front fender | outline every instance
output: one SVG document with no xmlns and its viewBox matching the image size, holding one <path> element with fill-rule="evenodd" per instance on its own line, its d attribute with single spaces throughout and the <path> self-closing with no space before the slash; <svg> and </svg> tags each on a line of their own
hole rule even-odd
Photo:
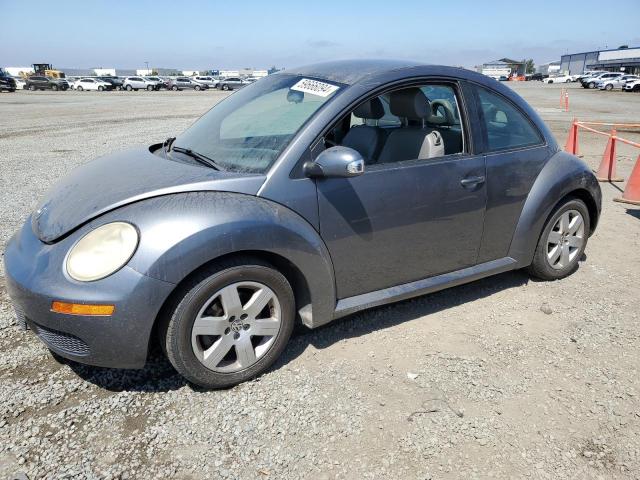
<svg viewBox="0 0 640 480">
<path fill-rule="evenodd" d="M 518 262 L 518 267 L 528 266 L 532 261 L 540 235 L 551 212 L 561 199 L 570 193 L 578 191 L 583 195 L 585 191 L 591 198 L 595 207 L 596 221 L 591 223 L 594 228 L 601 210 L 601 192 L 600 187 L 595 177 L 584 161 L 566 152 L 559 151 L 550 158 L 541 171 L 534 183 L 526 200 L 510 245 L 509 256 Z"/>
<path fill-rule="evenodd" d="M 156 279 L 177 284 L 195 270 L 210 261 L 227 254 L 249 251 L 260 251 L 278 255 L 293 264 L 306 279 L 311 299 L 311 305 L 298 305 L 304 323 L 312 328 L 332 319 L 336 301 L 333 267 L 328 250 L 318 234 L 308 222 L 291 210 L 279 204 L 255 196 L 223 192 L 191 192 L 156 197 L 131 204 L 108 213 L 98 219 L 100 224 L 118 220 L 127 221 L 137 226 L 140 232 L 140 245 L 128 265 L 138 272 Z"/>
</svg>

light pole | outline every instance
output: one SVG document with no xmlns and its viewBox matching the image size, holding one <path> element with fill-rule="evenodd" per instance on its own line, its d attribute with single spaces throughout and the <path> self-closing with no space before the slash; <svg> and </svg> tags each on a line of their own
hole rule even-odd
<svg viewBox="0 0 640 480">
<path fill-rule="evenodd" d="M 148 75 L 150 74 L 148 64 L 149 66 L 149 62 L 147 61 L 145 61 L 146 68 L 147 74 Z"/>
</svg>

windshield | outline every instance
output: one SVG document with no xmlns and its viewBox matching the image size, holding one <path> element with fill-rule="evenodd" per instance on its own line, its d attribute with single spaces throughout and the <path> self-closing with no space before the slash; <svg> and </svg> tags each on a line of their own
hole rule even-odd
<svg viewBox="0 0 640 480">
<path fill-rule="evenodd" d="M 216 105 L 174 141 L 174 146 L 192 150 L 213 160 L 223 169 L 242 172 L 261 173 L 266 172 L 295 135 L 313 114 L 339 91 L 341 86 L 294 75 L 278 74 L 252 84 L 238 91 Z"/>
</svg>

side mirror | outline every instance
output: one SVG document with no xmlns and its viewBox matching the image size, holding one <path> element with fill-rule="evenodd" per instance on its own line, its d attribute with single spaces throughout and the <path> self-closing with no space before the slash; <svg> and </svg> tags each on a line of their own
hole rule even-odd
<svg viewBox="0 0 640 480">
<path fill-rule="evenodd" d="M 319 154 L 315 161 L 306 162 L 303 167 L 305 175 L 309 177 L 332 177 L 345 178 L 358 176 L 364 173 L 364 160 L 359 152 L 351 148 L 340 146 L 336 146 L 325 150 Z"/>
</svg>

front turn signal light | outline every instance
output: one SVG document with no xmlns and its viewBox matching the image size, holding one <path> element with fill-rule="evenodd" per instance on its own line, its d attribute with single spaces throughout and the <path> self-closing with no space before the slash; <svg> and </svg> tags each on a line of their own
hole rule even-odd
<svg viewBox="0 0 640 480">
<path fill-rule="evenodd" d="M 95 316 L 108 316 L 112 315 L 115 309 L 115 305 L 101 304 L 84 304 L 72 303 L 57 301 L 52 301 L 51 311 L 58 313 L 72 315 Z"/>
</svg>

